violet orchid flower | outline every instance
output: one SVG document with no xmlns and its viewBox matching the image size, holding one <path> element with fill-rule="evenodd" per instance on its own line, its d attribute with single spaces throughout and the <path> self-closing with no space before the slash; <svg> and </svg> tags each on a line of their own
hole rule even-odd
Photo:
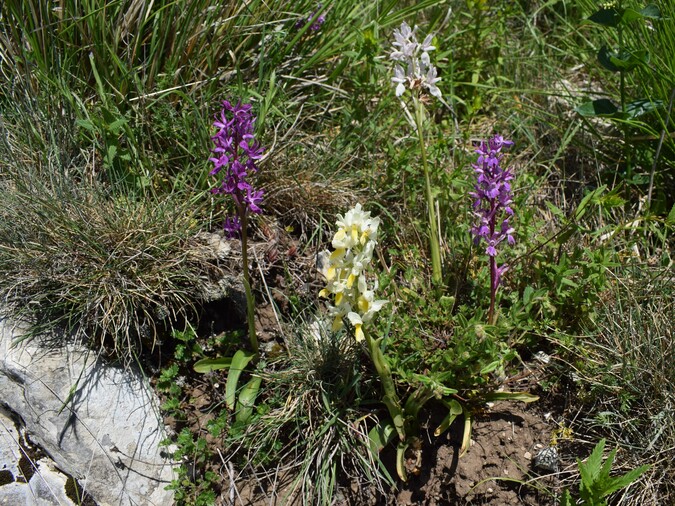
<svg viewBox="0 0 675 506">
<path fill-rule="evenodd" d="M 496 257 L 498 253 L 497 247 L 505 240 L 511 245 L 515 244 L 514 229 L 510 226 L 509 219 L 514 213 L 511 207 L 512 202 L 510 181 L 514 178 L 511 168 L 504 168 L 500 165 L 502 156 L 501 151 L 503 147 L 512 145 L 513 141 L 505 140 L 501 135 L 497 135 L 486 141 L 482 141 L 476 152 L 479 156 L 476 164 L 472 164 L 477 177 L 475 191 L 469 194 L 474 198 L 473 209 L 478 222 L 471 229 L 476 246 L 484 239 L 486 246 L 485 253 L 489 256 L 490 262 L 491 286 L 491 301 L 489 313 L 490 323 L 494 323 L 494 313 L 495 295 L 500 283 L 502 275 L 507 271 L 508 265 L 504 264 L 497 266 Z"/>
<path fill-rule="evenodd" d="M 231 195 L 235 203 L 236 215 L 231 217 L 227 217 L 224 224 L 225 233 L 230 237 L 235 237 L 239 234 L 249 212 L 259 214 L 263 211 L 260 207 L 263 197 L 264 191 L 254 189 L 247 178 L 258 170 L 256 163 L 262 156 L 264 150 L 255 139 L 254 132 L 255 117 L 251 114 L 252 104 L 243 104 L 239 101 L 235 106 L 225 99 L 222 103 L 222 110 L 215 118 L 213 125 L 219 131 L 211 138 L 215 145 L 213 150 L 214 156 L 208 159 L 215 164 L 208 174 L 221 177 L 220 183 L 216 188 L 212 189 L 212 193 Z"/>
</svg>

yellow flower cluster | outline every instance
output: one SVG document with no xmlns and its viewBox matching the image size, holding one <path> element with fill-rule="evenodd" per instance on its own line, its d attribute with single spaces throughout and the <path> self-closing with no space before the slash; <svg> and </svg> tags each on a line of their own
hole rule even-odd
<svg viewBox="0 0 675 506">
<path fill-rule="evenodd" d="M 377 233 L 380 222 L 379 218 L 372 218 L 369 212 L 363 211 L 359 203 L 343 216 L 338 215 L 338 230 L 332 240 L 333 251 L 322 271 L 327 281 L 327 285 L 319 294 L 323 297 L 334 296 L 334 305 L 329 305 L 329 311 L 333 319 L 333 332 L 343 327 L 343 318 L 347 318 L 354 328 L 356 340 L 364 340 L 363 325 L 371 320 L 387 301 L 374 299 L 378 285 L 376 280 L 370 289 L 366 277 L 367 268 L 372 259 L 377 240 Z"/>
</svg>

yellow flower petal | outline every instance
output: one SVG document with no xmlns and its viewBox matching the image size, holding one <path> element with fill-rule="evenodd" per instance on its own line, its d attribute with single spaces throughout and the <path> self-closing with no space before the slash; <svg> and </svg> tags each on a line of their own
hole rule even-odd
<svg viewBox="0 0 675 506">
<path fill-rule="evenodd" d="M 356 276 L 355 276 L 352 274 L 350 274 L 348 278 L 346 283 L 346 287 L 349 289 L 351 289 L 353 285 L 355 280 L 356 280 Z"/>
<path fill-rule="evenodd" d="M 334 320 L 332 326 L 332 330 L 333 332 L 337 332 L 339 330 L 343 327 L 342 317 L 339 314 Z"/>
<path fill-rule="evenodd" d="M 363 314 L 367 312 L 369 308 L 370 305 L 369 300 L 362 296 L 358 298 L 357 305 L 360 313 Z"/>
</svg>

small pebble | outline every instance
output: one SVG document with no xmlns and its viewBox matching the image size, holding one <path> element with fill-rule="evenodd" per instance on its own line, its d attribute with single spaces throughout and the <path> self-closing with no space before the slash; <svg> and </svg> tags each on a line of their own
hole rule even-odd
<svg viewBox="0 0 675 506">
<path fill-rule="evenodd" d="M 551 357 L 544 352 L 542 351 L 538 351 L 534 356 L 535 359 L 544 364 L 548 364 L 550 362 L 551 358 Z"/>
<path fill-rule="evenodd" d="M 533 455 L 529 452 L 525 452 L 524 455 L 523 455 L 525 459 L 530 460 L 531 460 L 532 456 Z"/>
</svg>

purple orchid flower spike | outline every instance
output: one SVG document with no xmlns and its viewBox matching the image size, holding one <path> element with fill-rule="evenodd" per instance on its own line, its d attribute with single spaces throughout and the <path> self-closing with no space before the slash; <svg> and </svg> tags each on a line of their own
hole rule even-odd
<svg viewBox="0 0 675 506">
<path fill-rule="evenodd" d="M 215 164 L 208 174 L 221 178 L 219 185 L 212 189 L 212 193 L 231 195 L 235 204 L 236 216 L 227 217 L 224 224 L 225 233 L 230 237 L 236 237 L 245 225 L 249 213 L 261 214 L 262 210 L 260 206 L 264 194 L 263 190 L 255 190 L 247 178 L 258 170 L 256 163 L 262 158 L 264 150 L 255 139 L 254 130 L 255 118 L 252 114 L 252 105 L 239 102 L 235 105 L 225 99 L 222 103 L 222 110 L 216 115 L 213 125 L 219 130 L 211 138 L 215 146 L 212 151 L 214 156 L 208 159 Z"/>
<path fill-rule="evenodd" d="M 511 146 L 513 142 L 505 139 L 499 134 L 486 141 L 482 141 L 476 152 L 478 156 L 477 163 L 472 165 L 477 176 L 475 191 L 469 194 L 474 198 L 473 206 L 474 214 L 477 220 L 471 231 L 474 236 L 474 242 L 477 246 L 484 240 L 486 244 L 485 254 L 489 255 L 491 279 L 491 299 L 488 319 L 491 324 L 495 323 L 495 314 L 494 310 L 496 293 L 501 281 L 502 275 L 509 269 L 506 264 L 497 267 L 498 246 L 505 240 L 511 245 L 515 245 L 514 230 L 510 225 L 509 219 L 514 213 L 511 207 L 512 202 L 510 182 L 514 177 L 511 169 L 501 167 L 501 150 L 505 147 Z"/>
</svg>

